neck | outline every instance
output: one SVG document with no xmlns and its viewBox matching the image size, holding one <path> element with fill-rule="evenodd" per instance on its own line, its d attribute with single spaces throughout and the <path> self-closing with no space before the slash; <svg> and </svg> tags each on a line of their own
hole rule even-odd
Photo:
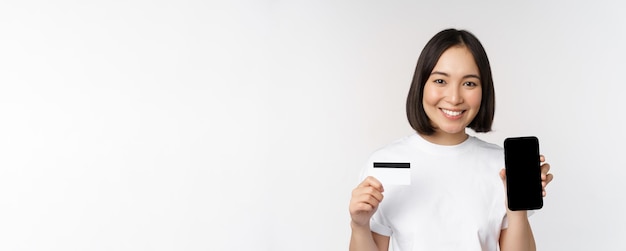
<svg viewBox="0 0 626 251">
<path fill-rule="evenodd" d="M 443 145 L 456 145 L 460 144 L 466 140 L 468 139 L 469 135 L 464 132 L 465 131 L 454 134 L 451 134 L 443 133 L 437 130 L 434 134 L 430 135 L 426 135 L 420 134 L 423 138 L 430 142 L 434 144 Z"/>
</svg>

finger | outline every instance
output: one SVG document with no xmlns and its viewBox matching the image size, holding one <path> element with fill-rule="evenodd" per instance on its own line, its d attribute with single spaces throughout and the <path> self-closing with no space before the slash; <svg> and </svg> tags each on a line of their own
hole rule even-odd
<svg viewBox="0 0 626 251">
<path fill-rule="evenodd" d="M 507 185 L 506 182 L 506 171 L 504 168 L 500 170 L 499 175 L 503 184 L 506 190 Z"/>
<path fill-rule="evenodd" d="M 546 175 L 546 179 L 545 180 L 546 185 L 548 184 L 553 180 L 554 176 L 554 175 L 550 173 Z"/>
<path fill-rule="evenodd" d="M 499 175 L 506 191 L 507 188 L 506 179 L 506 171 L 504 168 L 500 170 Z"/>
<path fill-rule="evenodd" d="M 378 201 L 382 201 L 383 197 L 383 195 L 380 191 L 373 187 L 367 187 L 362 189 L 364 190 L 363 192 L 373 197 Z"/>
<path fill-rule="evenodd" d="M 553 174 L 547 174 L 545 181 L 542 181 L 542 196 L 545 197 L 547 193 L 545 189 L 548 184 L 552 181 L 554 177 Z"/>
<path fill-rule="evenodd" d="M 382 200 L 370 195 L 368 201 L 367 199 L 367 203 L 371 205 L 375 208 L 380 204 L 381 201 Z"/>
<path fill-rule="evenodd" d="M 370 211 L 378 206 L 379 202 L 377 199 L 372 196 L 368 194 L 360 194 L 358 195 L 353 195 L 353 196 L 350 202 L 350 212 L 353 213 L 361 211 Z"/>
<path fill-rule="evenodd" d="M 542 187 L 545 188 L 552 180 L 554 176 L 552 175 L 554 174 L 549 174 L 543 175 L 542 173 Z"/>
<path fill-rule="evenodd" d="M 545 162 L 545 156 L 544 155 L 540 155 L 540 161 L 541 163 Z"/>
<path fill-rule="evenodd" d="M 363 194 L 362 197 L 361 195 L 357 201 L 357 204 L 364 203 L 371 205 L 374 209 L 375 208 L 380 204 L 380 201 L 374 197 L 368 194 Z"/>
<path fill-rule="evenodd" d="M 360 183 L 358 187 L 366 187 L 370 186 L 375 188 L 381 192 L 385 191 L 381 183 L 376 178 L 372 176 L 368 176 Z"/>
<path fill-rule="evenodd" d="M 379 201 L 382 201 L 383 197 L 382 193 L 373 187 L 370 186 L 366 187 L 358 187 L 354 189 L 352 193 L 352 197 L 356 199 L 357 201 L 361 201 L 368 200 L 370 196 Z"/>
<path fill-rule="evenodd" d="M 545 162 L 542 166 L 541 164 L 541 169 L 542 179 L 545 179 L 545 175 L 549 172 L 550 168 L 550 164 L 546 163 Z"/>
<path fill-rule="evenodd" d="M 546 163 L 543 163 L 541 166 L 541 171 L 543 172 L 547 172 L 549 171 L 551 167 L 550 164 Z"/>
<path fill-rule="evenodd" d="M 374 206 L 370 205 L 372 204 L 364 203 L 360 203 L 356 205 L 354 209 L 354 212 L 372 212 L 370 211 L 374 210 Z"/>
</svg>

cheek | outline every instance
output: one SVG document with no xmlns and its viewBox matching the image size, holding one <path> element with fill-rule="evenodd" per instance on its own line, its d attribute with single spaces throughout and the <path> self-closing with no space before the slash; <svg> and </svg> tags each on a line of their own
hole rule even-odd
<svg viewBox="0 0 626 251">
<path fill-rule="evenodd" d="M 429 84 L 424 87 L 423 96 L 423 105 L 433 105 L 437 104 L 440 95 L 436 90 L 435 88 L 429 88 Z"/>
<path fill-rule="evenodd" d="M 466 101 L 470 106 L 475 108 L 477 109 L 480 107 L 482 99 L 482 92 L 480 91 L 476 92 L 474 92 L 469 95 L 466 100 Z"/>
</svg>

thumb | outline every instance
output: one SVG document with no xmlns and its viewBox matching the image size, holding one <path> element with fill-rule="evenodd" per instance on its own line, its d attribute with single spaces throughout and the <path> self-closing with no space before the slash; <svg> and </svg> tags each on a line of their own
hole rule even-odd
<svg viewBox="0 0 626 251">
<path fill-rule="evenodd" d="M 504 196 L 505 204 L 504 202 L 507 212 L 510 210 L 508 206 L 508 196 L 506 195 L 508 191 L 506 180 L 506 171 L 504 168 L 500 170 L 499 175 L 503 183 L 505 194 L 505 198 Z"/>
<path fill-rule="evenodd" d="M 501 181 L 502 181 L 505 188 L 505 190 L 507 186 L 506 181 L 506 173 L 505 169 L 501 169 L 499 173 L 499 175 L 501 179 Z"/>
</svg>

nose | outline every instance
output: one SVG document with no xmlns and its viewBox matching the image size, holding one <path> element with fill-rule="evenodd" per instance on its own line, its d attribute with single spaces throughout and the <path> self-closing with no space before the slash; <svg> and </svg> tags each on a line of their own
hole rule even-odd
<svg viewBox="0 0 626 251">
<path fill-rule="evenodd" d="M 451 104 L 453 105 L 457 105 L 463 103 L 462 92 L 459 87 L 450 85 L 447 89 L 446 92 L 446 101 Z"/>
</svg>

